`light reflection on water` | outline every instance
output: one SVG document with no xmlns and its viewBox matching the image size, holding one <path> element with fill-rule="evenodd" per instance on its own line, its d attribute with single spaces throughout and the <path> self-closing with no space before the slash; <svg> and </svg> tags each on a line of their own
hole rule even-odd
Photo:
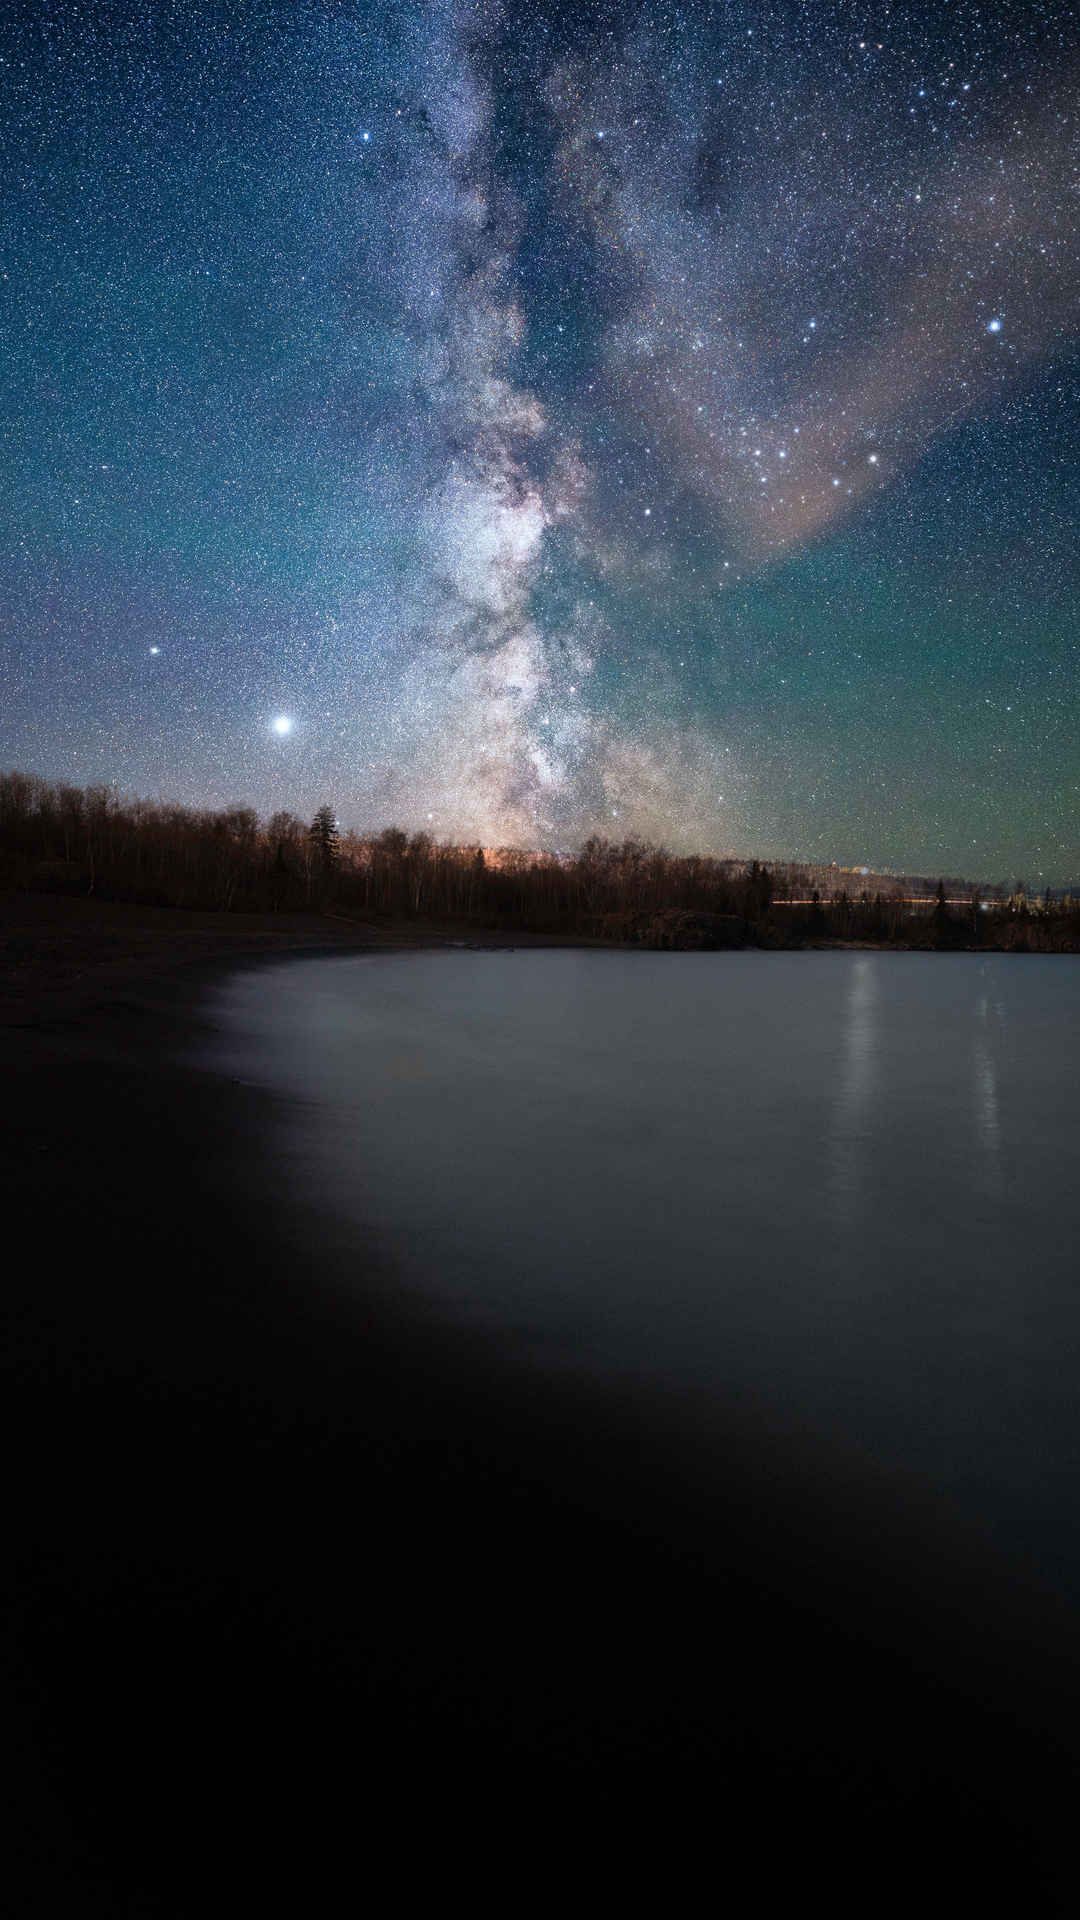
<svg viewBox="0 0 1080 1920">
<path fill-rule="evenodd" d="M 1080 1547 L 1064 1546 L 1080 1462 L 1080 1291 L 1075 1253 L 1077 1166 L 1080 1159 L 1080 965 L 1067 958 L 874 954 L 629 955 L 561 951 L 418 954 L 297 963 L 236 977 L 218 993 L 219 1064 L 291 1095 L 287 1158 L 295 1183 L 355 1233 L 359 1274 L 374 1231 L 406 1286 L 460 1319 L 534 1336 L 556 1363 L 605 1368 L 743 1398 L 844 1438 L 878 1458 L 967 1490 L 999 1532 L 1053 1524 L 1056 1554 L 1080 1563 Z"/>
<path fill-rule="evenodd" d="M 866 1200 L 867 1177 L 864 1150 L 870 1129 L 872 1107 L 878 1092 L 875 1076 L 878 1057 L 876 972 L 869 954 L 856 955 L 850 969 L 850 985 L 842 1032 L 842 1065 L 831 1115 L 830 1191 L 837 1228 L 850 1228 Z"/>
<path fill-rule="evenodd" d="M 989 996 L 983 993 L 977 1003 L 973 1037 L 974 1068 L 973 1089 L 975 1124 L 985 1157 L 985 1176 L 994 1185 L 999 1177 L 1000 1124 L 993 1024 L 1000 1029 L 1004 1016 L 999 1002 L 992 1009 Z"/>
</svg>

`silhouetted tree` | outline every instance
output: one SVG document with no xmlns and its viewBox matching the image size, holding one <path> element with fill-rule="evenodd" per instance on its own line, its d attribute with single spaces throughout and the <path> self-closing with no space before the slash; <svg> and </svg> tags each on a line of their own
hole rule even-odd
<svg viewBox="0 0 1080 1920">
<path fill-rule="evenodd" d="M 1080 948 L 1080 912 L 1070 894 L 1041 891 L 1038 912 L 1032 911 L 1022 882 L 981 891 L 957 879 L 892 879 L 884 895 L 864 883 L 853 898 L 846 870 L 835 866 L 766 868 L 759 862 L 705 855 L 677 855 L 632 839 L 617 845 L 594 837 L 575 855 L 439 845 L 425 832 L 410 837 L 398 827 L 341 836 L 331 807 L 321 807 L 309 829 L 285 811 L 262 824 L 251 810 L 235 805 L 216 812 L 121 797 L 106 785 L 83 792 L 13 772 L 0 772 L 0 884 L 178 907 L 254 911 L 334 904 L 344 913 L 419 917 L 499 928 L 585 934 L 658 947 L 724 947 L 747 942 L 797 945 L 805 939 L 864 939 L 925 947 L 967 943 L 1013 950 L 1076 951 Z M 962 893 L 970 910 L 952 919 L 947 901 Z"/>
<path fill-rule="evenodd" d="M 744 898 L 744 910 L 747 919 L 755 921 L 767 918 L 773 895 L 773 882 L 769 871 L 755 859 L 752 863 L 746 882 Z"/>
<path fill-rule="evenodd" d="M 309 830 L 309 837 L 314 859 L 324 875 L 331 874 L 337 865 L 340 855 L 340 842 L 338 826 L 332 807 L 325 804 L 316 811 Z"/>
</svg>

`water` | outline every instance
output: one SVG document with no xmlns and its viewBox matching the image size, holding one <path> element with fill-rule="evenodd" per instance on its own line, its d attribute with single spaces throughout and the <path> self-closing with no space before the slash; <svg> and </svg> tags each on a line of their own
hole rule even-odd
<svg viewBox="0 0 1080 1920">
<path fill-rule="evenodd" d="M 1080 1594 L 1080 1549 L 1074 1524 L 1080 1451 L 1080 1266 L 1076 1257 L 1080 1111 L 1080 967 L 1071 958 L 870 953 L 674 955 L 528 950 L 377 955 L 289 964 L 233 978 L 216 996 L 219 1053 L 231 1072 L 289 1095 L 286 1147 L 295 1186 L 356 1235 L 358 1270 L 374 1236 L 391 1257 L 400 1286 L 453 1318 L 527 1342 L 544 1365 L 616 1374 L 673 1392 L 747 1406 L 789 1432 L 827 1437 L 876 1467 L 938 1489 L 1003 1550 L 1019 1555 L 1056 1587 Z"/>
</svg>

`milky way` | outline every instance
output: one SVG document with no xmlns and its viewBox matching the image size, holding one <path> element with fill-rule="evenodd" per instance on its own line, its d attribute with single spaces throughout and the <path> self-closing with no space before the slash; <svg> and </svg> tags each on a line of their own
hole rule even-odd
<svg viewBox="0 0 1080 1920">
<path fill-rule="evenodd" d="M 83 784 L 308 815 L 325 799 L 354 827 L 396 823 L 456 840 L 569 848 L 591 831 L 694 847 L 1064 881 L 1080 877 L 1080 488 L 1078 28 L 1066 6 L 561 6 L 431 5 L 9 7 L 1 51 L 3 443 L 0 762 Z"/>
</svg>

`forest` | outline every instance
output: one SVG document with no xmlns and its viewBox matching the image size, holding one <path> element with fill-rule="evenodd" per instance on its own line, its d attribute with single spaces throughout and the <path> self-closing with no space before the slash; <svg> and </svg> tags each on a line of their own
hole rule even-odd
<svg viewBox="0 0 1080 1920">
<path fill-rule="evenodd" d="M 1069 891 L 1032 893 L 1022 880 L 984 886 L 954 877 L 900 876 L 738 857 L 676 854 L 631 838 L 618 843 L 592 837 L 577 852 L 562 854 L 448 845 L 392 826 L 371 833 L 341 832 L 331 805 L 322 806 L 309 824 L 284 811 L 264 820 L 240 805 L 214 811 L 125 797 L 106 785 L 83 789 L 17 772 L 0 773 L 0 888 L 93 895 L 98 899 L 162 907 L 248 913 L 317 912 L 359 922 L 411 922 L 492 934 L 522 932 L 657 948 L 702 949 L 867 944 L 930 949 L 988 948 L 1016 951 L 1080 951 L 1080 903 Z"/>
</svg>

